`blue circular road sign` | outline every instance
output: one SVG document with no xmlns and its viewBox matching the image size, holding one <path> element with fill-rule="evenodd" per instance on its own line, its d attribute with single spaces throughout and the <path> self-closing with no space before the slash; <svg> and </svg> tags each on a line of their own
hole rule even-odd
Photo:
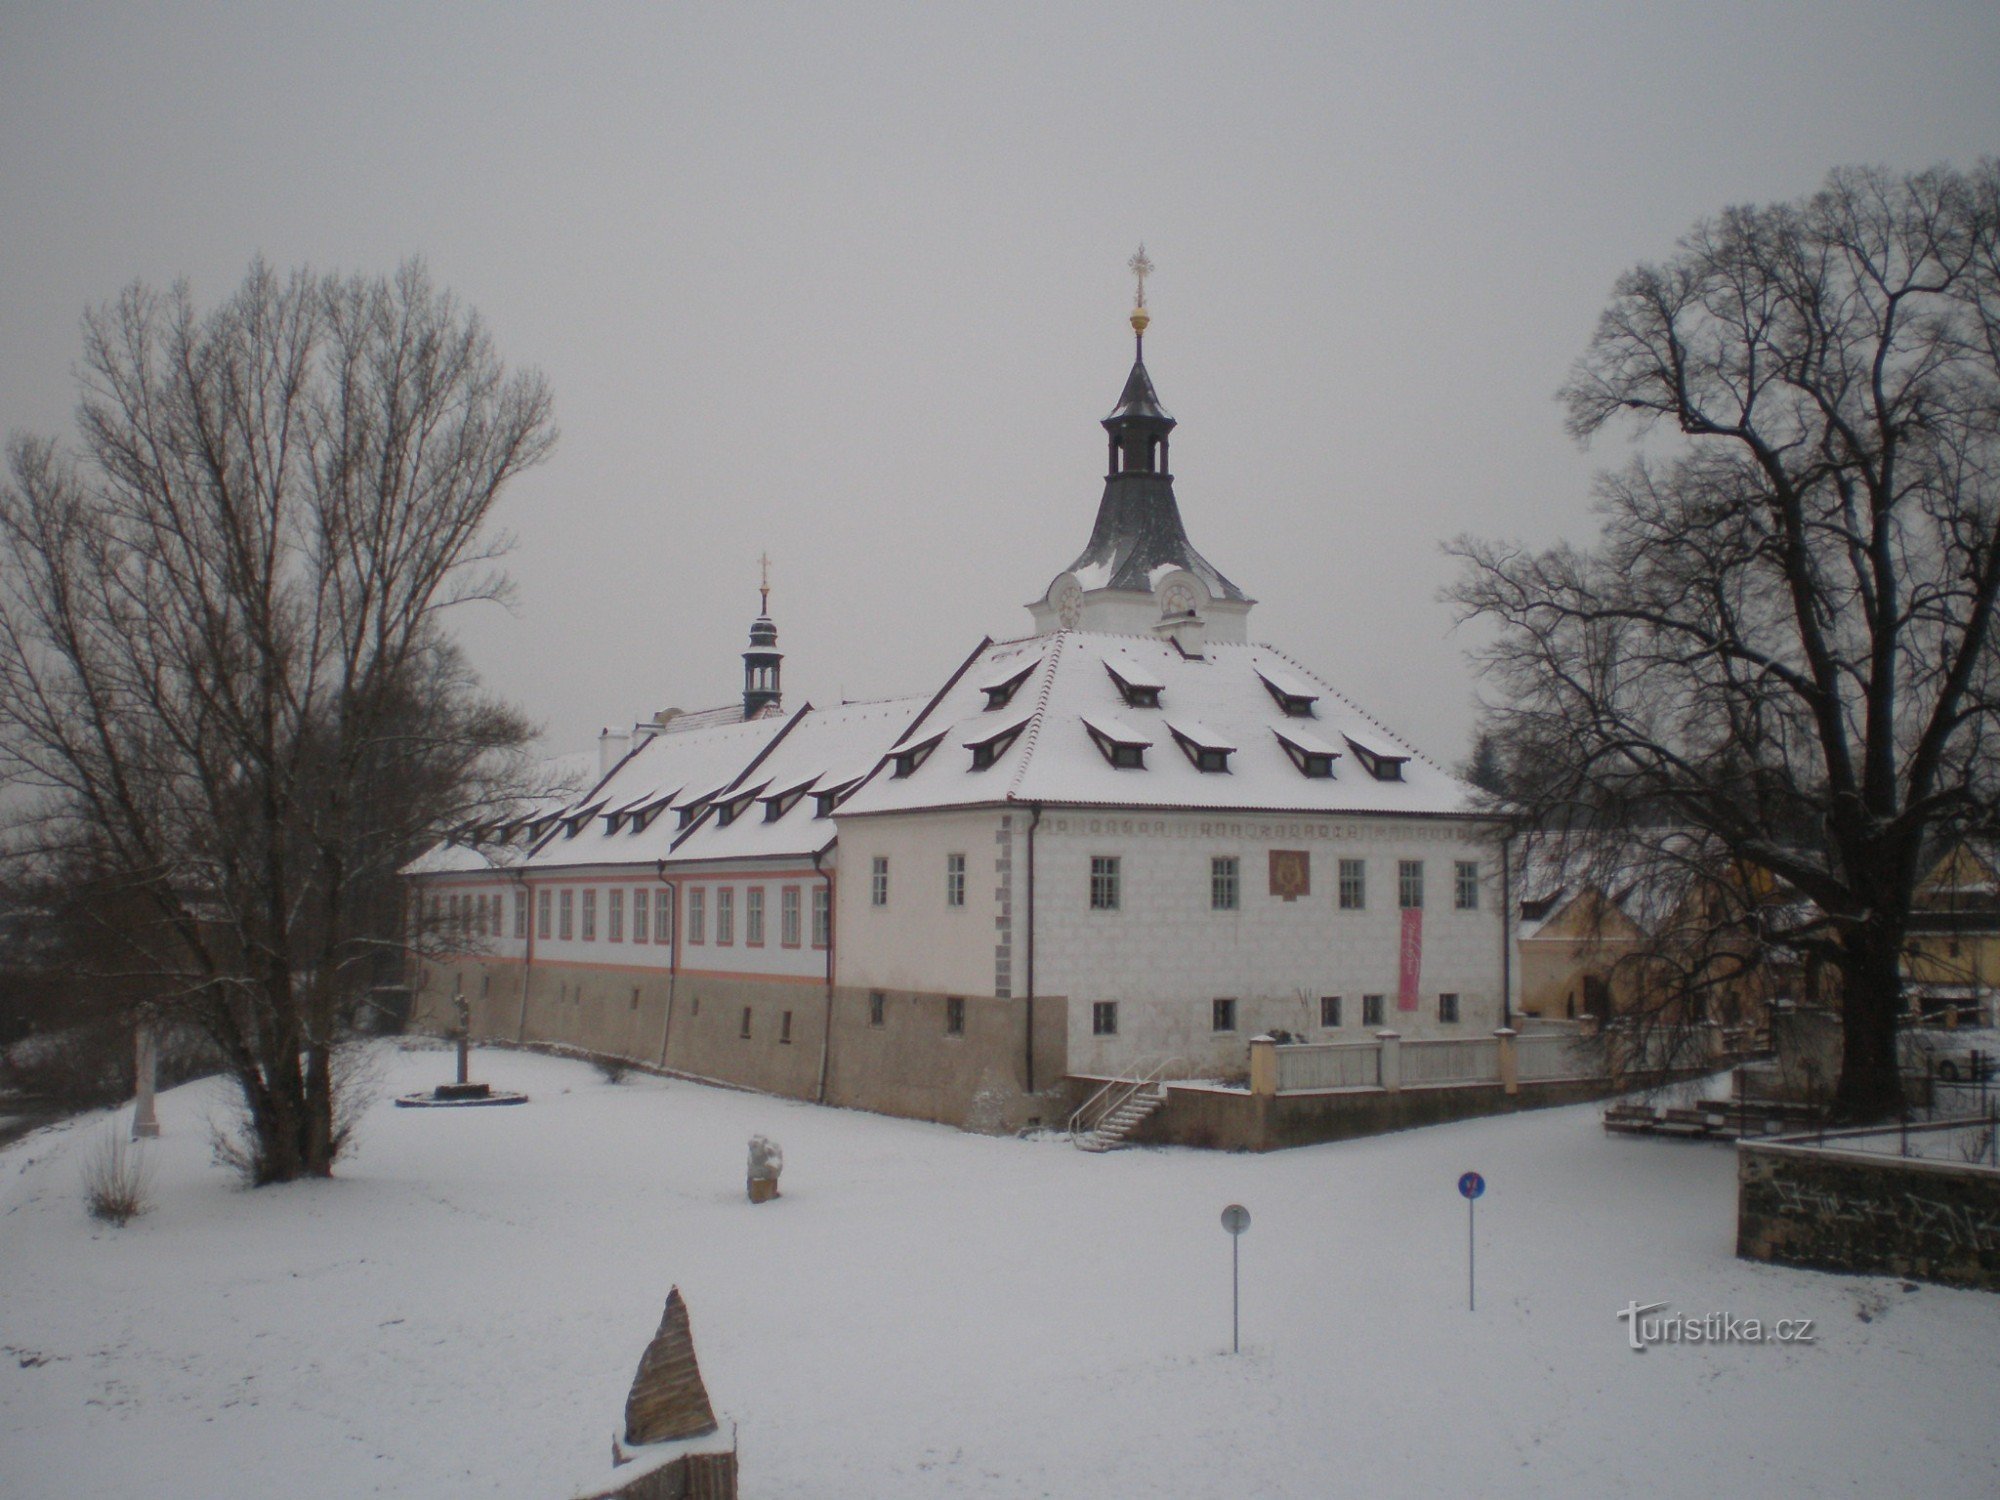
<svg viewBox="0 0 2000 1500">
<path fill-rule="evenodd" d="M 1482 1195 L 1485 1189 L 1484 1178 L 1478 1172 L 1467 1172 L 1458 1179 L 1458 1190 L 1466 1199 L 1475 1199 Z"/>
</svg>

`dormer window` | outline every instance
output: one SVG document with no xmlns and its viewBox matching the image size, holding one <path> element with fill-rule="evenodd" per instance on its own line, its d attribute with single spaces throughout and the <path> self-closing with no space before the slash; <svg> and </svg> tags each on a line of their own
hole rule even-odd
<svg viewBox="0 0 2000 1500">
<path fill-rule="evenodd" d="M 1024 717 L 978 739 L 964 743 L 972 753 L 971 769 L 976 772 L 988 769 L 1011 747 L 1030 721 L 1030 717 Z"/>
<path fill-rule="evenodd" d="M 1378 781 L 1394 782 L 1403 780 L 1403 767 L 1410 757 L 1399 753 L 1385 745 L 1351 733 L 1345 733 L 1344 738 L 1365 770 Z"/>
<path fill-rule="evenodd" d="M 831 816 L 846 789 L 846 785 L 814 791 L 815 807 L 815 818 L 826 818 Z"/>
<path fill-rule="evenodd" d="M 803 782 L 787 790 L 763 799 L 765 807 L 765 822 L 774 822 L 780 819 L 804 797 L 810 782 Z"/>
<path fill-rule="evenodd" d="M 1255 669 L 1261 681 L 1287 717 L 1308 718 L 1315 716 L 1314 708 L 1318 695 L 1311 687 L 1289 674 L 1274 668 L 1260 666 Z"/>
<path fill-rule="evenodd" d="M 1100 751 L 1112 766 L 1119 769 L 1144 769 L 1144 752 L 1152 742 L 1122 722 L 1109 716 L 1083 717 L 1083 725 Z"/>
<path fill-rule="evenodd" d="M 1288 726 L 1274 727 L 1273 732 L 1299 771 L 1308 778 L 1333 778 L 1333 763 L 1341 754 L 1328 743 L 1304 729 Z"/>
<path fill-rule="evenodd" d="M 893 778 L 904 778 L 909 776 L 927 760 L 944 736 L 945 731 L 941 730 L 926 739 L 903 747 L 893 752 Z"/>
<path fill-rule="evenodd" d="M 682 806 L 679 810 L 679 828 L 684 830 L 691 826 L 710 805 L 710 799 L 703 798 Z"/>
<path fill-rule="evenodd" d="M 1120 657 L 1116 659 L 1105 658 L 1104 665 L 1126 705 L 1135 708 L 1158 708 L 1165 685 L 1162 680 L 1129 658 Z"/>
<path fill-rule="evenodd" d="M 569 838 L 575 838 L 588 824 L 602 806 L 602 802 L 596 803 L 565 816 L 565 835 Z"/>
<path fill-rule="evenodd" d="M 666 807 L 671 799 L 667 797 L 659 797 L 633 810 L 629 816 L 630 832 L 634 834 L 641 832 L 655 820 L 660 812 Z"/>
<path fill-rule="evenodd" d="M 717 802 L 717 827 L 728 827 L 747 811 L 767 783 L 759 783 L 756 787 L 741 791 L 725 800 Z"/>
<path fill-rule="evenodd" d="M 980 687 L 987 697 L 985 711 L 993 711 L 1007 706 L 1023 684 L 1041 662 L 1041 656 L 1035 656 L 1024 664 L 1006 670 L 1007 675 L 991 679 Z"/>
<path fill-rule="evenodd" d="M 1193 721 L 1169 722 L 1167 727 L 1191 763 L 1204 773 L 1225 773 L 1229 771 L 1228 758 L 1237 748 L 1200 723 Z"/>
</svg>

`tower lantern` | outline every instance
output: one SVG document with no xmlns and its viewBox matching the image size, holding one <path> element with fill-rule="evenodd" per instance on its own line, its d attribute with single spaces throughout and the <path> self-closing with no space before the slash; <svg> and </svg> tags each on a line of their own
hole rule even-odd
<svg viewBox="0 0 2000 1500">
<path fill-rule="evenodd" d="M 750 626 L 749 649 L 743 653 L 744 669 L 743 716 L 747 721 L 768 709 L 782 706 L 781 681 L 782 653 L 777 650 L 777 631 L 768 611 L 769 583 L 769 559 L 767 554 L 760 557 L 760 613 Z"/>
</svg>

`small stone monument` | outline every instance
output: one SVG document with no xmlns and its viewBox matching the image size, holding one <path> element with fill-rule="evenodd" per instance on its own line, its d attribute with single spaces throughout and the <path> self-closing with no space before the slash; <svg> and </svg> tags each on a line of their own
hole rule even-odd
<svg viewBox="0 0 2000 1500">
<path fill-rule="evenodd" d="M 775 1143 L 760 1134 L 750 1139 L 747 1180 L 748 1197 L 753 1204 L 766 1202 L 778 1196 L 778 1180 L 783 1164 L 783 1150 Z"/>
<path fill-rule="evenodd" d="M 456 1057 L 456 1078 L 454 1082 L 439 1085 L 427 1092 L 401 1096 L 394 1101 L 399 1108 L 515 1105 L 528 1102 L 528 1096 L 520 1092 L 495 1090 L 488 1083 L 470 1081 L 469 1074 L 471 1022 L 470 1002 L 461 990 L 453 995 L 453 1002 L 456 1019 L 454 1034 Z"/>
<path fill-rule="evenodd" d="M 625 1443 L 636 1445 L 699 1437 L 717 1430 L 718 1425 L 698 1368 L 687 1309 L 677 1286 L 670 1290 L 659 1328 L 640 1361 L 626 1405 Z"/>
</svg>

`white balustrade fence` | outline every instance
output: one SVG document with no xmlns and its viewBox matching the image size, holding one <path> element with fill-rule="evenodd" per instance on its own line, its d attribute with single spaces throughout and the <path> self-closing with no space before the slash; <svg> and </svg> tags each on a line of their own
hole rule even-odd
<svg viewBox="0 0 2000 1500">
<path fill-rule="evenodd" d="M 1404 1087 L 1451 1083 L 1496 1082 L 1501 1078 L 1498 1039 L 1488 1038 L 1412 1041 L 1402 1043 L 1402 1082 Z"/>
<path fill-rule="evenodd" d="M 1380 1083 L 1380 1044 L 1373 1041 L 1363 1043 L 1297 1044 L 1278 1047 L 1277 1052 L 1279 1092 L 1354 1087 L 1377 1087 Z"/>
<path fill-rule="evenodd" d="M 1501 1066 L 1503 1041 L 1497 1036 L 1401 1041 L 1376 1039 L 1362 1042 L 1286 1044 L 1272 1048 L 1278 1093 L 1385 1087 L 1384 1054 L 1386 1047 L 1398 1048 L 1395 1085 L 1404 1089 L 1503 1082 Z M 1599 1053 L 1571 1029 L 1523 1034 L 1512 1039 L 1518 1082 L 1545 1082 L 1595 1077 L 1601 1069 Z"/>
<path fill-rule="evenodd" d="M 1569 1034 L 1522 1034 L 1515 1042 L 1519 1081 L 1545 1081 L 1593 1077 L 1599 1070 L 1597 1060 L 1592 1053 L 1589 1043 Z"/>
</svg>

